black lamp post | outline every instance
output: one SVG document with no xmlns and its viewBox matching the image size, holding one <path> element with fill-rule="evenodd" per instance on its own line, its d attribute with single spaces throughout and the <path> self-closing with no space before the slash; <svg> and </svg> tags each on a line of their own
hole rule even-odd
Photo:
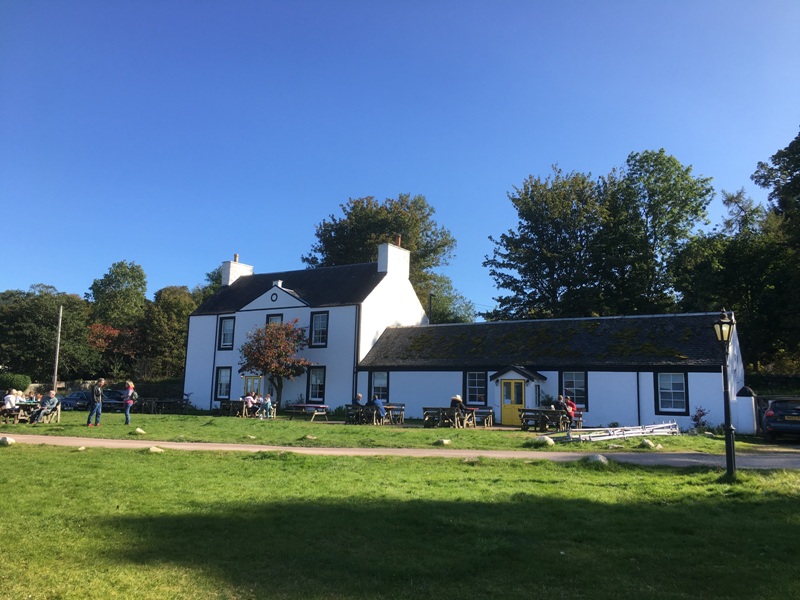
<svg viewBox="0 0 800 600">
<path fill-rule="evenodd" d="M 723 308 L 720 317 L 714 324 L 714 330 L 717 340 L 724 344 L 725 356 L 723 368 L 724 402 L 724 425 L 726 456 L 726 462 L 727 476 L 734 479 L 736 471 L 735 458 L 734 435 L 735 430 L 731 422 L 730 395 L 728 377 L 728 364 L 730 343 L 735 325 L 735 321 Z"/>
</svg>

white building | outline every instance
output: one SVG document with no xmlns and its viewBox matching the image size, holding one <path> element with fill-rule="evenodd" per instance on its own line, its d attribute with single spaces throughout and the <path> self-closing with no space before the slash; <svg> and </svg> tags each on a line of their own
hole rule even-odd
<svg viewBox="0 0 800 600">
<path fill-rule="evenodd" d="M 409 251 L 390 244 L 381 244 L 377 262 L 362 264 L 253 275 L 253 267 L 234 260 L 223 264 L 223 288 L 193 312 L 189 319 L 184 391 L 191 394 L 191 403 L 199 408 L 208 409 L 219 406 L 218 402 L 240 397 L 249 390 L 266 392 L 265 380 L 260 373 L 239 373 L 240 348 L 245 341 L 248 332 L 271 321 L 288 322 L 298 318 L 298 325 L 309 332 L 309 346 L 301 353 L 314 364 L 304 376 L 284 383 L 283 402 L 301 401 L 335 406 L 350 402 L 356 392 L 356 367 L 387 327 L 427 323 L 426 315 L 409 281 Z"/>
<path fill-rule="evenodd" d="M 459 393 L 469 405 L 492 407 L 497 421 L 507 425 L 519 423 L 519 407 L 534 407 L 561 394 L 570 395 L 583 411 L 585 425 L 634 425 L 676 420 L 681 428 L 689 428 L 699 407 L 709 411 L 705 419 L 715 425 L 723 422 L 723 377 L 724 349 L 712 332 L 719 313 L 518 321 L 508 322 L 430 325 L 409 281 L 409 252 L 391 244 L 380 245 L 377 263 L 253 275 L 253 267 L 234 261 L 223 264 L 223 288 L 190 315 L 184 390 L 197 408 L 209 409 L 251 390 L 267 392 L 263 373 L 239 373 L 240 348 L 250 331 L 270 321 L 297 321 L 309 334 L 309 347 L 301 353 L 313 363 L 305 375 L 284 384 L 283 402 L 323 403 L 333 408 L 349 403 L 357 392 L 406 405 L 406 417 L 421 417 L 423 406 L 448 406 L 450 397 Z M 733 424 L 739 433 L 754 433 L 756 414 L 753 398 L 735 396 L 744 384 L 744 370 L 735 330 L 727 360 Z"/>
</svg>

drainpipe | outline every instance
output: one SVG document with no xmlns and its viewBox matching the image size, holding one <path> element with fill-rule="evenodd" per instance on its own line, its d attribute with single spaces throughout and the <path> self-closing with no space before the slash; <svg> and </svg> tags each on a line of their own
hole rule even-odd
<svg viewBox="0 0 800 600">
<path fill-rule="evenodd" d="M 642 422 L 641 415 L 641 400 L 640 377 L 641 373 L 637 370 L 636 374 L 637 408 L 637 424 L 641 426 Z"/>
</svg>

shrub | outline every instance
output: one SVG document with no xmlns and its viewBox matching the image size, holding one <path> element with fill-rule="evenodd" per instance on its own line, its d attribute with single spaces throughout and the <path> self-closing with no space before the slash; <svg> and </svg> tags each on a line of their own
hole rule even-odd
<svg viewBox="0 0 800 600">
<path fill-rule="evenodd" d="M 709 423 L 703 418 L 708 415 L 710 412 L 702 407 L 698 407 L 693 415 L 690 416 L 694 428 L 700 430 L 706 429 L 709 427 Z"/>
<path fill-rule="evenodd" d="M 31 376 L 11 373 L 0 373 L 0 390 L 16 389 L 18 390 L 25 391 L 31 384 Z"/>
</svg>

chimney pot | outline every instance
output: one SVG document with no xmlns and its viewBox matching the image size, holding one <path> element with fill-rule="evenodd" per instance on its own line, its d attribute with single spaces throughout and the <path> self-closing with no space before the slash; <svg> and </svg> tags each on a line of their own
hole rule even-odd
<svg viewBox="0 0 800 600">
<path fill-rule="evenodd" d="M 239 255 L 240 254 L 236 253 L 234 255 L 234 262 L 239 262 Z"/>
</svg>

